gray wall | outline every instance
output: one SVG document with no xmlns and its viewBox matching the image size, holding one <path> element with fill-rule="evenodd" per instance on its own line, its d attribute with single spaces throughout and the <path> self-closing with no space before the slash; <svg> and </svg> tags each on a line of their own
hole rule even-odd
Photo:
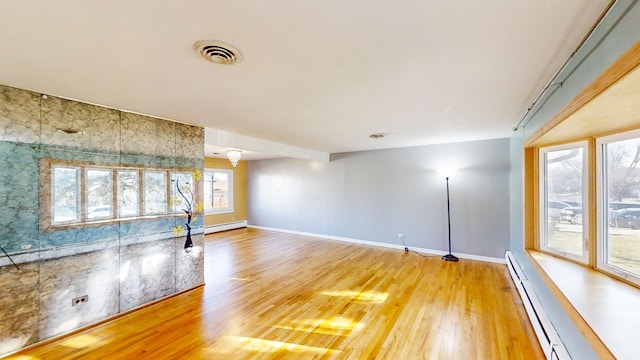
<svg viewBox="0 0 640 360">
<path fill-rule="evenodd" d="M 398 233 L 405 233 L 408 246 L 426 249 L 447 250 L 446 188 L 445 180 L 436 170 L 454 165 L 460 169 L 450 180 L 453 252 L 502 258 L 509 244 L 509 139 L 483 141 L 335 154 L 329 163 L 323 163 L 293 159 L 274 159 L 247 162 L 247 179 L 248 222 L 252 225 L 401 245 Z"/>
<path fill-rule="evenodd" d="M 519 130 L 511 139 L 511 176 L 511 248 L 533 286 L 536 293 L 573 359 L 597 359 L 598 357 L 541 278 L 524 255 L 523 234 L 523 155 L 522 150 L 523 142 L 541 126 L 549 120 L 618 58 L 640 39 L 640 6 L 637 1 L 619 0 L 590 39 L 586 43 L 583 51 L 579 52 L 559 78 L 563 83 L 563 87 L 555 87 L 553 92 L 540 101 L 541 106 L 534 108 L 533 115 L 525 127 Z"/>
</svg>

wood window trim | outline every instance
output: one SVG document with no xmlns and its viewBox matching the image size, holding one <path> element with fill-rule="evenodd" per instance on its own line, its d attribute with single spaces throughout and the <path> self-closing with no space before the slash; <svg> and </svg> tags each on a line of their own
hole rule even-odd
<svg viewBox="0 0 640 360">
<path fill-rule="evenodd" d="M 179 167 L 145 166 L 115 163 L 108 163 L 57 159 L 51 158 L 41 158 L 40 163 L 39 199 L 40 217 L 39 222 L 40 232 L 47 232 L 78 229 L 154 219 L 171 218 L 183 218 L 182 212 L 173 212 L 167 207 L 167 214 L 140 215 L 133 217 L 118 217 L 117 190 L 113 192 L 112 203 L 114 213 L 113 218 L 81 221 L 72 223 L 53 224 L 51 220 L 51 198 L 52 194 L 51 183 L 51 172 L 52 166 L 60 166 L 79 167 L 82 179 L 86 168 L 91 167 L 109 169 L 113 170 L 112 174 L 113 188 L 117 187 L 118 170 L 138 170 L 140 179 L 144 170 L 155 170 L 170 173 L 191 173 L 195 168 Z M 144 185 L 140 181 L 138 191 L 140 196 L 138 206 L 141 212 L 144 206 Z M 80 211 L 85 212 L 82 207 L 85 202 L 85 183 L 80 181 L 80 195 L 83 199 L 80 203 Z M 195 193 L 199 195 L 201 186 L 200 181 L 195 181 Z M 167 200 L 171 195 L 171 186 L 167 186 Z M 171 184 L 171 179 L 167 177 L 167 184 Z"/>
<path fill-rule="evenodd" d="M 596 164 L 595 137 L 640 128 L 640 119 L 631 117 L 630 112 L 622 109 L 609 121 L 601 121 L 596 117 L 585 125 L 585 117 L 579 114 L 593 104 L 606 98 L 612 93 L 620 94 L 622 89 L 640 76 L 640 42 L 638 42 L 579 94 L 555 116 L 530 136 L 524 143 L 523 151 L 524 171 L 524 196 L 524 244 L 525 252 L 534 269 L 542 278 L 566 312 L 600 357 L 604 359 L 615 358 L 613 354 L 623 351 L 634 344 L 613 344 L 612 337 L 636 332 L 635 327 L 617 326 L 604 326 L 595 319 L 603 317 L 614 320 L 621 310 L 615 303 L 596 302 L 598 305 L 585 306 L 578 296 L 590 293 L 623 291 L 634 305 L 636 314 L 640 303 L 640 291 L 636 285 L 596 268 L 597 253 L 596 246 L 597 226 L 596 221 L 591 221 L 588 231 L 589 241 L 589 264 L 585 265 L 539 251 L 539 190 L 538 177 L 539 170 L 538 148 L 583 140 L 589 140 L 589 163 Z M 589 175 L 589 196 L 591 200 L 587 210 L 590 219 L 596 219 L 596 181 L 597 175 L 595 166 L 590 166 Z M 569 269 L 585 281 L 579 282 L 577 291 L 575 281 L 569 285 L 563 279 L 562 268 Z M 626 95 L 634 97 L 634 91 L 627 91 Z M 635 321 L 640 321 L 640 314 Z"/>
</svg>

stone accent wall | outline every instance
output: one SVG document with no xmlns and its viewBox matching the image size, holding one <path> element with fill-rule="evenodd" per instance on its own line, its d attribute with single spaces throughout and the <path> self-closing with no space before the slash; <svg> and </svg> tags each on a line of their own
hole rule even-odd
<svg viewBox="0 0 640 360">
<path fill-rule="evenodd" d="M 192 235 L 194 246 L 189 253 L 184 250 L 185 236 L 176 236 L 172 229 L 185 221 L 181 214 L 121 220 L 114 219 L 101 224 L 58 227 L 42 226 L 50 222 L 49 213 L 41 207 L 51 207 L 50 200 L 43 196 L 43 184 L 50 183 L 50 174 L 43 170 L 49 160 L 125 166 L 149 166 L 178 171 L 197 170 L 202 173 L 204 165 L 204 129 L 165 120 L 110 109 L 0 85 L 0 217 L 0 244 L 18 264 L 19 270 L 0 252 L 0 356 L 45 339 L 62 334 L 178 292 L 203 284 L 203 216 L 194 222 Z M 72 298 L 88 295 L 88 302 L 72 306 Z M 201 186 L 196 185 L 197 196 L 202 200 Z"/>
</svg>

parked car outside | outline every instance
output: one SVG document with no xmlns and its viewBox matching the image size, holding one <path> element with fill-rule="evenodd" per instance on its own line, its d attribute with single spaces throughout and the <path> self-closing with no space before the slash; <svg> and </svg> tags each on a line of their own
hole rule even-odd
<svg viewBox="0 0 640 360">
<path fill-rule="evenodd" d="M 609 209 L 612 210 L 616 211 L 621 209 L 634 208 L 640 208 L 640 203 L 634 202 L 609 202 Z"/>
<path fill-rule="evenodd" d="M 559 222 L 560 222 L 561 218 L 561 210 L 572 206 L 567 203 L 562 201 L 549 200 L 547 203 L 548 212 L 547 213 L 548 218 L 552 221 Z"/>
<path fill-rule="evenodd" d="M 581 225 L 583 224 L 583 216 L 582 214 L 578 214 L 574 216 L 573 221 L 574 224 Z"/>
<path fill-rule="evenodd" d="M 627 208 L 618 210 L 612 213 L 611 225 L 617 227 L 623 228 L 640 229 L 640 208 Z"/>
<path fill-rule="evenodd" d="M 566 221 L 572 224 L 577 224 L 576 219 L 577 216 L 580 215 L 580 224 L 582 220 L 582 206 L 571 206 L 565 208 L 560 211 L 561 215 L 561 221 Z"/>
</svg>

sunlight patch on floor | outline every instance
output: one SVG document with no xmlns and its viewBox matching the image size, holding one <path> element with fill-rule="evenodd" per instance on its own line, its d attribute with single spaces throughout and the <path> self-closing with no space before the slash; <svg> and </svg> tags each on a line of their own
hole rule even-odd
<svg viewBox="0 0 640 360">
<path fill-rule="evenodd" d="M 339 350 L 297 344 L 249 337 L 237 336 L 225 336 L 221 343 L 216 344 L 215 348 L 208 350 L 218 354 L 234 354 L 236 357 L 238 350 L 255 353 L 267 353 L 271 354 L 278 353 L 291 353 L 300 354 L 304 353 L 324 355 L 328 355 L 340 352 Z"/>
<path fill-rule="evenodd" d="M 283 325 L 274 325 L 273 327 L 282 329 L 307 332 L 326 335 L 349 336 L 353 331 L 358 331 L 364 328 L 364 324 L 360 323 L 349 318 L 341 317 L 333 317 L 325 319 L 312 319 L 292 320 L 289 324 Z"/>
<path fill-rule="evenodd" d="M 353 299 L 353 301 L 364 303 L 383 303 L 389 297 L 388 293 L 377 292 L 373 291 L 323 291 L 319 293 L 322 295 L 336 297 L 344 297 Z"/>
<path fill-rule="evenodd" d="M 77 349 L 80 349 L 90 347 L 96 347 L 107 343 L 94 336 L 86 334 L 82 334 L 80 335 L 72 336 L 59 343 L 60 345 Z"/>
</svg>

